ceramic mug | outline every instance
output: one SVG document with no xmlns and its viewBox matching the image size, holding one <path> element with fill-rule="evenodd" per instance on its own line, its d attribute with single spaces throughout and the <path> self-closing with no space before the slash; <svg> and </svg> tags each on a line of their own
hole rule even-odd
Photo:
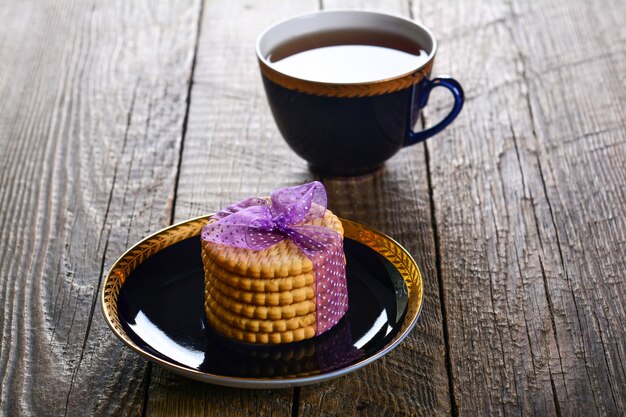
<svg viewBox="0 0 626 417">
<path fill-rule="evenodd" d="M 324 11 L 292 18 L 274 25 L 261 34 L 257 41 L 256 50 L 267 98 L 276 123 L 284 139 L 295 152 L 309 163 L 311 169 L 318 174 L 336 176 L 360 175 L 376 170 L 403 147 L 418 143 L 438 133 L 454 120 L 463 107 L 464 95 L 461 85 L 454 79 L 447 77 L 430 78 L 430 74 L 438 45 L 430 30 L 411 20 L 397 16 L 367 11 Z M 380 79 L 355 82 L 320 81 L 288 74 L 270 59 L 277 50 L 295 40 L 314 49 L 320 35 L 340 33 L 367 33 L 368 31 L 388 34 L 417 42 L 427 56 L 415 68 Z M 430 92 L 437 87 L 447 88 L 455 98 L 452 110 L 437 124 L 423 131 L 412 130 L 422 109 L 426 106 Z"/>
</svg>

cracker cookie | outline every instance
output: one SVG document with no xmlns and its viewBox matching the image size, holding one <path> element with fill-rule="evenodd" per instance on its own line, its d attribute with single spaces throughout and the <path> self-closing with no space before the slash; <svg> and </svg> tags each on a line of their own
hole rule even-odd
<svg viewBox="0 0 626 417">
<path fill-rule="evenodd" d="M 213 274 L 205 274 L 205 290 L 211 286 L 215 287 L 222 293 L 237 301 L 242 303 L 260 306 L 278 306 L 301 302 L 307 300 L 315 299 L 315 291 L 314 284 L 309 285 L 295 289 L 283 291 L 264 292 L 246 291 L 231 286 L 227 283 L 223 282 L 221 278 L 214 272 Z"/>
<path fill-rule="evenodd" d="M 205 282 L 207 274 L 214 275 L 220 279 L 224 283 L 241 290 L 247 291 L 264 292 L 270 292 L 289 291 L 307 286 L 314 285 L 315 279 L 315 272 L 313 271 L 298 275 L 279 278 L 251 278 L 236 274 L 224 269 L 217 265 L 203 252 L 202 256 L 205 272 Z"/>
<path fill-rule="evenodd" d="M 301 316 L 297 316 L 290 319 L 268 320 L 251 319 L 237 315 L 227 310 L 218 303 L 209 294 L 205 294 L 205 310 L 209 311 L 226 324 L 248 332 L 275 333 L 281 333 L 290 330 L 297 330 L 297 329 L 311 326 L 315 332 L 316 322 L 316 314 L 312 313 Z"/>
<path fill-rule="evenodd" d="M 279 278 L 299 275 L 313 271 L 313 263 L 290 239 L 286 239 L 264 250 L 256 251 L 202 241 L 202 248 L 207 257 L 220 267 L 233 273 L 251 278 Z M 338 232 L 343 238 L 343 228 L 339 219 L 330 210 L 326 210 L 324 217 L 313 219 L 306 224 L 325 227 Z"/>
<path fill-rule="evenodd" d="M 220 292 L 215 286 L 207 286 L 208 290 L 208 295 L 218 304 L 223 308 L 231 312 L 236 315 L 247 318 L 265 320 L 291 319 L 299 316 L 303 316 L 310 313 L 314 313 L 316 309 L 316 305 L 314 300 L 305 300 L 301 302 L 279 306 L 259 306 L 241 303 Z"/>
<path fill-rule="evenodd" d="M 311 338 L 315 335 L 315 325 L 305 327 L 294 330 L 289 330 L 282 332 L 267 333 L 265 332 L 255 332 L 245 331 L 227 324 L 220 319 L 209 309 L 205 308 L 208 320 L 210 325 L 221 334 L 236 340 L 249 343 L 270 344 L 278 344 L 295 342 Z"/>
</svg>

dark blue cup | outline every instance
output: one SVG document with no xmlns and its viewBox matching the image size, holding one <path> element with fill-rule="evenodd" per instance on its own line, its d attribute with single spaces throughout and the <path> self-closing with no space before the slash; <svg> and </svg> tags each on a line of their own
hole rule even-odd
<svg viewBox="0 0 626 417">
<path fill-rule="evenodd" d="M 322 175 L 339 176 L 361 175 L 376 170 L 403 147 L 420 142 L 438 133 L 454 120 L 463 107 L 464 95 L 461 85 L 454 79 L 447 77 L 430 78 L 430 74 L 437 48 L 436 40 L 428 29 L 409 19 L 380 13 L 360 11 L 330 11 L 310 14 L 286 20 L 266 30 L 257 40 L 257 53 L 264 85 L 270 107 L 279 130 L 290 147 L 309 164 L 313 171 Z M 270 58 L 275 50 L 297 38 L 314 45 L 321 34 L 339 31 L 387 33 L 415 41 L 429 56 L 417 67 L 389 77 L 365 82 L 323 82 L 298 77 L 280 70 Z M 430 92 L 436 87 L 445 87 L 453 94 L 454 104 L 447 116 L 437 124 L 425 130 L 416 132 L 413 128 L 427 102 Z"/>
</svg>

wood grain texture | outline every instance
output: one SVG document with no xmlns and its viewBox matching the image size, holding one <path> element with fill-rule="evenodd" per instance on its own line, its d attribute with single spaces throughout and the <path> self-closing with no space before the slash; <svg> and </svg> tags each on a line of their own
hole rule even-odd
<svg viewBox="0 0 626 417">
<path fill-rule="evenodd" d="M 26 1 L 0 3 L 0 305 L 0 415 L 33 416 L 131 415 L 160 416 L 284 415 L 323 416 L 371 415 L 626 416 L 626 212 L 625 33 L 623 1 L 483 1 L 367 0 L 245 1 L 178 0 L 130 2 Z M 297 390 L 253 391 L 218 387 L 189 380 L 151 365 L 117 341 L 106 327 L 97 304 L 101 277 L 130 244 L 172 222 L 210 212 L 246 196 L 267 194 L 276 188 L 311 181 L 312 174 L 280 137 L 265 99 L 254 52 L 254 41 L 263 28 L 280 19 L 321 8 L 373 8 L 412 17 L 432 28 L 440 44 L 433 74 L 451 73 L 465 86 L 467 102 L 462 113 L 450 127 L 427 143 L 402 150 L 379 173 L 345 180 L 325 179 L 331 210 L 392 235 L 415 256 L 425 278 L 425 305 L 416 328 L 398 348 L 384 358 L 346 377 Z M 426 126 L 443 117 L 451 101 L 447 93 L 435 90 L 425 113 Z"/>
<path fill-rule="evenodd" d="M 223 2 L 206 1 L 204 8 L 194 74 L 187 130 L 185 138 L 175 208 L 175 221 L 214 211 L 250 195 L 267 195 L 276 188 L 303 183 L 312 179 L 305 162 L 292 152 L 281 137 L 273 120 L 264 94 L 255 53 L 255 40 L 264 28 L 282 19 L 317 9 L 317 1 L 286 2 L 273 0 L 260 3 L 243 1 Z M 241 390 L 221 387 L 188 380 L 155 366 L 152 375 L 147 404 L 147 416 L 228 416 L 249 415 L 260 416 L 291 415 L 293 390 Z"/>
<path fill-rule="evenodd" d="M 98 296 L 101 276 L 126 247 L 149 232 L 168 224 L 171 212 L 183 122 L 199 6 L 195 1 L 169 1 L 157 2 L 54 2 L 5 2 L 0 5 L 0 240 L 0 302 L 2 306 L 0 365 L 0 414 L 10 416 L 141 415 L 145 388 L 146 363 L 111 335 L 99 311 Z"/>
<path fill-rule="evenodd" d="M 626 65 L 626 33 L 621 24 L 626 13 L 626 4 L 617 1 L 595 4 L 579 2 L 559 2 L 544 9 L 514 2 L 513 38 L 520 51 L 523 73 L 528 89 L 528 102 L 536 143 L 520 157 L 522 167 L 530 166 L 534 156 L 538 175 L 529 175 L 531 193 L 545 191 L 545 204 L 541 206 L 541 218 L 551 220 L 542 223 L 539 234 L 546 252 L 557 254 L 555 267 L 545 268 L 557 343 L 553 358 L 563 365 L 565 374 L 554 387 L 564 415 L 579 413 L 583 415 L 626 415 L 626 320 L 626 236 L 626 103 L 624 69 Z M 532 28 L 551 25 L 554 20 L 558 25 L 555 31 L 542 32 Z M 532 49 L 526 46 L 525 38 L 536 37 Z M 555 49 L 562 51 L 558 60 L 552 55 Z"/>
<path fill-rule="evenodd" d="M 625 5 L 583 2 L 528 2 L 467 4 L 447 2 L 416 2 L 426 23 L 433 26 L 441 41 L 435 71 L 443 68 L 458 76 L 467 91 L 467 103 L 460 118 L 447 130 L 452 138 L 446 141 L 431 140 L 428 146 L 452 368 L 454 395 L 458 415 L 554 415 L 565 416 L 624 415 L 625 382 L 624 349 L 626 218 L 624 116 L 624 32 L 616 29 Z M 445 110 L 430 105 L 426 120 L 437 120 Z"/>
<path fill-rule="evenodd" d="M 340 180 L 324 179 L 329 195 L 330 208 L 340 215 L 372 226 L 395 238 L 414 256 L 424 275 L 424 306 L 416 327 L 402 344 L 387 356 L 350 375 L 322 385 L 302 388 L 300 409 L 302 416 L 347 416 L 352 415 L 375 416 L 418 416 L 449 415 L 451 409 L 445 360 L 445 346 L 443 336 L 439 289 L 435 264 L 435 251 L 426 161 L 423 144 L 402 150 L 389 161 L 383 171 L 364 177 Z M 374 10 L 401 15 L 410 16 L 410 5 L 408 1 L 325 1 L 321 2 L 324 9 L 351 8 Z M 438 140 L 446 140 L 444 132 Z"/>
</svg>

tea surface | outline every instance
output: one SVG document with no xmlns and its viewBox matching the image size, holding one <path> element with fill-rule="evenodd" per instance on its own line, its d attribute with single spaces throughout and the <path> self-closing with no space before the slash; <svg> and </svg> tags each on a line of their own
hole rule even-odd
<svg viewBox="0 0 626 417">
<path fill-rule="evenodd" d="M 418 68 L 427 62 L 428 54 L 421 46 L 410 40 L 385 33 L 361 31 L 341 31 L 324 33 L 293 40 L 280 46 L 268 56 L 275 69 L 290 76 L 311 81 L 337 83 L 360 83 L 387 79 L 402 75 Z"/>
</svg>

